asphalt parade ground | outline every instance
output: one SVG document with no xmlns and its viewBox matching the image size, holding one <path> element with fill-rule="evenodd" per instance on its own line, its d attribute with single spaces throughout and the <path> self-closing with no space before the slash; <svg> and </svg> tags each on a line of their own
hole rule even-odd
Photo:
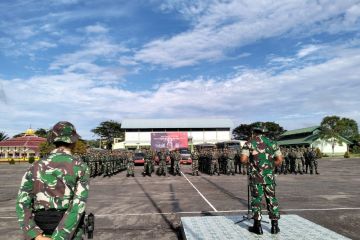
<svg viewBox="0 0 360 240">
<path fill-rule="evenodd" d="M 202 216 L 237 216 L 247 214 L 247 176 L 237 174 L 233 176 L 222 175 L 218 176 L 210 176 L 206 174 L 199 176 L 191 176 L 191 166 L 182 166 L 182 176 L 162 176 L 142 177 L 142 166 L 136 166 L 135 177 L 126 177 L 126 171 L 110 177 L 96 177 L 91 180 L 87 211 L 95 214 L 95 228 L 94 239 L 181 239 L 181 217 Z M 360 239 L 360 159 L 330 159 L 319 159 L 319 167 L 320 175 L 281 175 L 277 177 L 276 195 L 280 203 L 280 211 L 283 216 L 292 215 L 297 215 L 328 229 L 351 239 Z M 22 239 L 15 212 L 15 200 L 22 176 L 27 168 L 28 164 L 18 164 L 14 165 L 0 164 L 0 239 Z M 308 239 L 305 231 L 302 239 Z M 286 221 L 285 217 L 279 221 Z"/>
</svg>

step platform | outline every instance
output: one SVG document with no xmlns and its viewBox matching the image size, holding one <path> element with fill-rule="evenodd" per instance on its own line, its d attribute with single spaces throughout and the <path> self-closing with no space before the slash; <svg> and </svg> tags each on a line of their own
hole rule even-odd
<svg viewBox="0 0 360 240">
<path fill-rule="evenodd" d="M 310 221 L 297 215 L 282 215 L 279 221 L 280 233 L 276 235 L 271 234 L 271 224 L 267 215 L 263 215 L 263 220 L 270 222 L 268 223 L 262 223 L 264 235 L 257 235 L 248 231 L 248 226 L 253 226 L 253 220 L 248 221 L 244 221 L 238 224 L 234 224 L 244 218 L 241 216 L 209 216 L 187 217 L 181 217 L 183 238 L 187 240 L 210 240 L 251 239 L 272 239 L 283 240 L 302 239 L 321 240 L 319 239 L 335 240 L 350 239 Z"/>
</svg>

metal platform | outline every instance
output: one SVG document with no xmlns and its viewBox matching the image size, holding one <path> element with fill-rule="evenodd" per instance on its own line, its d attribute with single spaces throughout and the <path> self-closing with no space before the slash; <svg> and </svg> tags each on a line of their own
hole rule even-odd
<svg viewBox="0 0 360 240">
<path fill-rule="evenodd" d="M 322 239 L 333 240 L 350 239 L 312 222 L 297 215 L 282 215 L 279 221 L 280 233 L 276 235 L 270 234 L 271 224 L 267 215 L 263 216 L 263 220 L 270 222 L 268 223 L 262 223 L 264 235 L 257 235 L 248 231 L 248 226 L 253 226 L 253 221 L 245 221 L 239 224 L 234 223 L 244 218 L 241 216 L 211 216 L 189 217 L 182 217 L 181 220 L 184 239 L 191 240 L 216 240 L 220 239 L 222 240 L 229 239 L 275 239 L 279 240 L 282 239 L 286 240 L 299 239 L 305 239 L 318 240 Z"/>
</svg>

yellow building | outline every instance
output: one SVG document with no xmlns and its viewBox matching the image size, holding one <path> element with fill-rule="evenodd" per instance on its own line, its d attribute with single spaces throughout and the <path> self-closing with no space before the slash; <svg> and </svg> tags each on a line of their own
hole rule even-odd
<svg viewBox="0 0 360 240">
<path fill-rule="evenodd" d="M 29 157 L 33 157 L 38 160 L 40 155 L 39 148 L 40 144 L 47 141 L 46 139 L 41 137 L 36 136 L 34 130 L 30 128 L 30 129 L 26 130 L 22 136 L 2 141 L 0 141 L 0 161 L 8 161 L 12 159 L 16 161 L 28 161 Z"/>
</svg>

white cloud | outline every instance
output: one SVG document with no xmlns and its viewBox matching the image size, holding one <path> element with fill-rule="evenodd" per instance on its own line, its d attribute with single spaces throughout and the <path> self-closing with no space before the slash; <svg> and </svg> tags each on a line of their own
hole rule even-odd
<svg viewBox="0 0 360 240">
<path fill-rule="evenodd" d="M 302 58 L 311 54 L 319 50 L 322 47 L 315 45 L 306 45 L 308 46 L 304 46 L 297 54 L 297 57 Z"/>
<path fill-rule="evenodd" d="M 240 47 L 259 40 L 279 36 L 285 36 L 288 32 L 298 36 L 302 34 L 329 32 L 334 33 L 358 29 L 358 8 L 357 1 L 347 0 L 335 2 L 331 1 L 282 1 L 238 1 L 197 1 L 193 4 L 187 1 L 167 2 L 159 7 L 167 11 L 175 9 L 189 19 L 192 29 L 169 37 L 156 39 L 144 45 L 133 57 L 136 61 L 173 67 L 179 67 L 193 65 L 203 61 L 211 61 L 223 58 L 226 54 L 226 50 Z M 342 18 L 344 14 L 349 17 Z"/>
<path fill-rule="evenodd" d="M 106 33 L 110 30 L 104 26 L 100 25 L 102 24 L 96 23 L 98 24 L 92 25 L 85 27 L 85 31 L 88 33 L 92 33 L 99 34 Z"/>
<path fill-rule="evenodd" d="M 39 76 L 26 79 L 0 80 L 4 87 L 8 98 L 0 110 L 1 115 L 6 114 L 6 118 L 0 118 L 0 125 L 8 129 L 27 126 L 30 122 L 36 122 L 39 126 L 44 127 L 64 119 L 74 122 L 84 137 L 91 137 L 89 130 L 97 125 L 100 121 L 109 119 L 120 120 L 128 117 L 169 117 L 173 118 L 188 117 L 228 117 L 240 122 L 263 121 L 276 121 L 289 129 L 318 124 L 325 115 L 339 115 L 360 121 L 360 114 L 357 110 L 360 103 L 358 95 L 360 88 L 360 48 L 351 44 L 345 45 L 328 46 L 326 50 L 317 52 L 316 54 L 332 53 L 332 58 L 323 62 L 300 67 L 296 66 L 281 72 L 266 70 L 243 69 L 234 71 L 233 75 L 222 79 L 201 77 L 178 80 L 174 80 L 159 84 L 157 88 L 145 91 L 128 91 L 117 85 L 107 85 L 96 78 L 97 74 L 106 70 L 102 67 L 88 63 L 82 63 L 69 65 L 62 74 L 57 75 Z M 296 59 L 296 54 L 290 58 Z"/>
</svg>

